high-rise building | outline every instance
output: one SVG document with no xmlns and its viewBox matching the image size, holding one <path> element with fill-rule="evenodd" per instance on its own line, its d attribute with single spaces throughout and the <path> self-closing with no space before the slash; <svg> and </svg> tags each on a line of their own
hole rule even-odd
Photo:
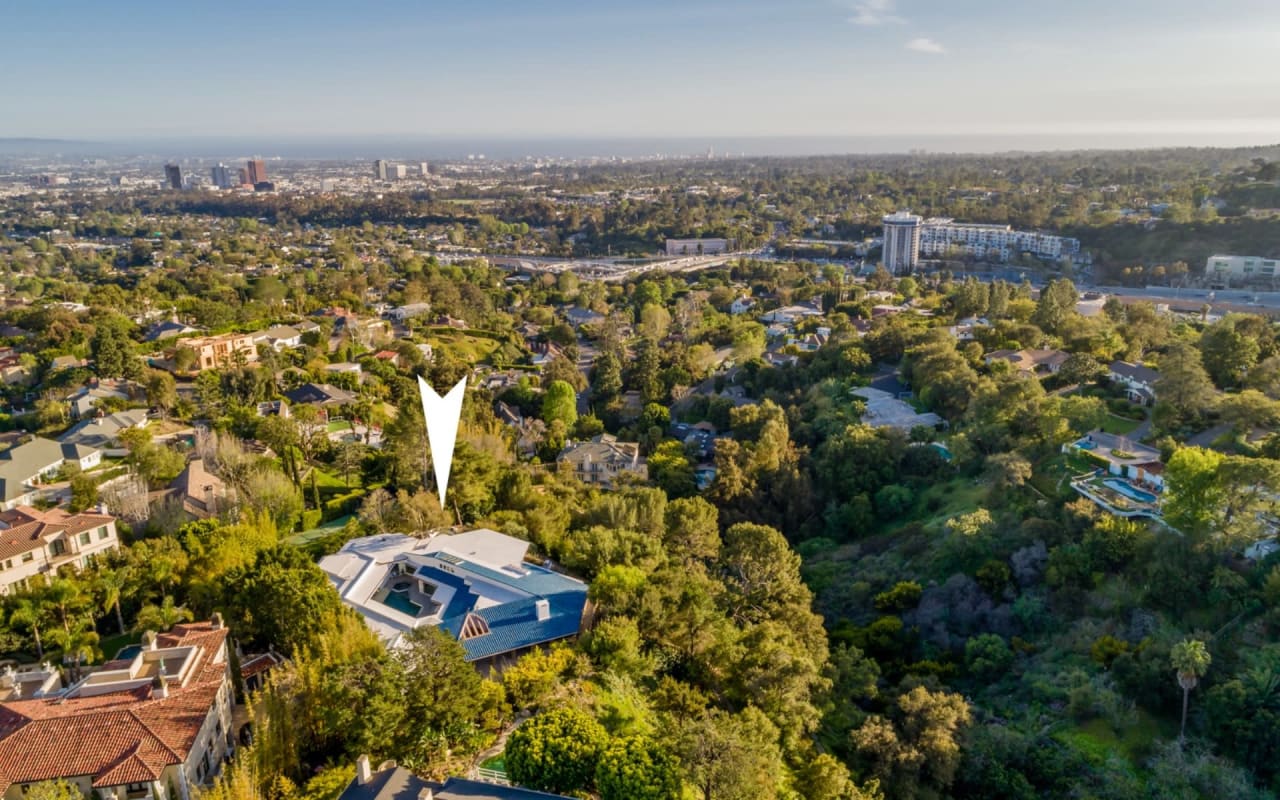
<svg viewBox="0 0 1280 800">
<path fill-rule="evenodd" d="M 261 159 L 251 159 L 247 161 L 248 183 L 256 184 L 267 181 L 267 174 L 264 161 Z"/>
<path fill-rule="evenodd" d="M 179 190 L 183 188 L 183 180 L 180 166 L 176 164 L 166 164 L 164 168 L 167 182 L 170 188 Z"/>
<path fill-rule="evenodd" d="M 374 162 L 374 169 L 376 178 L 380 181 L 386 181 L 388 178 L 388 161 L 381 159 L 379 159 Z"/>
<path fill-rule="evenodd" d="M 428 177 L 430 170 L 428 162 L 420 162 L 420 172 L 423 177 Z"/>
<path fill-rule="evenodd" d="M 894 274 L 906 274 L 915 271 L 919 259 L 921 228 L 923 220 L 920 216 L 906 212 L 899 212 L 883 217 L 883 253 L 882 260 L 885 268 Z"/>
<path fill-rule="evenodd" d="M 231 188 L 235 185 L 233 181 L 231 170 L 227 165 L 220 163 L 210 169 L 210 174 L 213 185 L 220 189 L 226 189 Z"/>
<path fill-rule="evenodd" d="M 406 165 L 400 164 L 390 164 L 387 168 L 388 179 L 393 180 L 404 180 L 407 176 L 407 169 Z"/>
<path fill-rule="evenodd" d="M 243 186 L 247 184 L 251 186 L 251 183 L 248 169 L 245 167 L 240 167 L 238 173 L 239 185 Z"/>
</svg>

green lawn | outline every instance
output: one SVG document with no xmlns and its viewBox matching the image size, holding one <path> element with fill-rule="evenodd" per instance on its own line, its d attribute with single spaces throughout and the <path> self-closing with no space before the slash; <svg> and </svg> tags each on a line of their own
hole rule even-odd
<svg viewBox="0 0 1280 800">
<path fill-rule="evenodd" d="M 505 754 L 500 754 L 484 760 L 480 765 L 481 768 L 505 772 Z"/>
<path fill-rule="evenodd" d="M 122 648 L 129 645 L 138 643 L 141 637 L 141 633 L 129 632 L 122 635 L 103 637 L 99 643 L 99 647 L 103 654 L 104 660 L 109 660 L 115 657 L 116 653 Z M 108 625 L 114 625 L 114 622 L 109 620 Z"/>
<path fill-rule="evenodd" d="M 492 339 L 473 336 L 459 332 L 434 333 L 426 339 L 434 349 L 441 350 L 460 360 L 473 364 L 479 363 L 486 360 L 500 346 L 499 342 Z"/>
<path fill-rule="evenodd" d="M 289 543 L 300 546 L 312 541 L 342 530 L 352 517 L 348 515 L 331 521 L 314 528 L 295 534 L 287 539 Z"/>
<path fill-rule="evenodd" d="M 1107 433 L 1115 435 L 1127 435 L 1137 428 L 1142 422 L 1113 415 L 1108 415 L 1104 420 L 1102 426 L 1102 430 Z"/>
</svg>

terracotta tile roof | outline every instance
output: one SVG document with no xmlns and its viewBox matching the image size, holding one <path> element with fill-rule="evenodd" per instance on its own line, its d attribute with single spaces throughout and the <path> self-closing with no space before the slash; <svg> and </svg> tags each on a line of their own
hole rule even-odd
<svg viewBox="0 0 1280 800">
<path fill-rule="evenodd" d="M 0 530 L 0 559 L 8 558 L 45 546 L 48 541 L 61 534 L 71 536 L 111 523 L 115 519 L 108 515 L 84 512 L 76 514 L 71 514 L 61 509 L 39 510 L 26 505 L 0 512 L 0 522 L 8 527 Z"/>
<path fill-rule="evenodd" d="M 163 771 L 163 764 L 157 769 L 150 760 L 142 755 L 144 745 L 140 742 L 133 750 L 124 756 L 113 766 L 96 777 L 93 782 L 94 787 L 118 786 L 133 783 L 140 783 L 158 779 Z"/>
<path fill-rule="evenodd" d="M 275 653 L 267 653 L 255 656 L 243 662 L 241 666 L 241 674 L 242 678 L 248 678 L 267 671 L 277 666 L 283 662 L 283 658 Z"/>
<path fill-rule="evenodd" d="M 153 698 L 149 686 L 99 695 L 38 698 L 0 705 L 0 786 L 89 774 L 97 787 L 154 779 L 166 766 L 185 762 L 226 678 L 227 661 L 214 662 L 214 656 L 226 641 L 227 629 L 214 629 L 206 622 L 178 626 L 156 638 L 160 648 L 191 646 L 201 648 L 186 685 L 171 684 L 167 698 Z"/>
</svg>

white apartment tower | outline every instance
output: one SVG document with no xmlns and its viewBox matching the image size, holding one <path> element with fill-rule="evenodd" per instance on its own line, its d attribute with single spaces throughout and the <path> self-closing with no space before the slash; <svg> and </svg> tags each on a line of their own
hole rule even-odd
<svg viewBox="0 0 1280 800">
<path fill-rule="evenodd" d="M 919 258 L 922 217 L 903 211 L 883 217 L 883 264 L 892 274 L 909 274 L 917 268 Z"/>
</svg>

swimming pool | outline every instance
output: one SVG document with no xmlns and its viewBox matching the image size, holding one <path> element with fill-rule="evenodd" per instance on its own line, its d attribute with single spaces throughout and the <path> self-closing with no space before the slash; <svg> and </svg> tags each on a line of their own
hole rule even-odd
<svg viewBox="0 0 1280 800">
<path fill-rule="evenodd" d="M 373 599 L 391 608 L 413 617 L 418 617 L 423 608 L 409 598 L 409 592 L 407 588 L 401 589 L 397 588 L 376 593 Z"/>
<path fill-rule="evenodd" d="M 1157 500 L 1157 496 L 1151 493 L 1135 488 L 1127 482 L 1116 478 L 1111 478 L 1103 481 L 1104 485 L 1136 501 L 1150 504 Z"/>
</svg>

